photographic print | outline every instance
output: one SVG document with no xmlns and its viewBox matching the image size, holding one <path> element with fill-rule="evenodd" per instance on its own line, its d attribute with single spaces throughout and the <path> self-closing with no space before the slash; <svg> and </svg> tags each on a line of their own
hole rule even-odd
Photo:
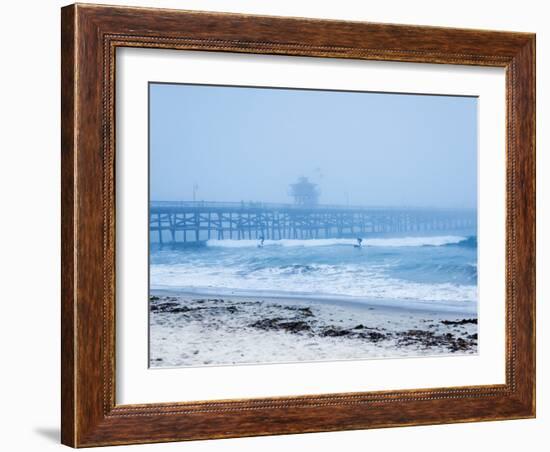
<svg viewBox="0 0 550 452">
<path fill-rule="evenodd" d="M 149 366 L 154 368 L 256 364 L 476 354 L 478 349 L 477 198 L 478 101 L 477 97 L 286 88 L 159 83 L 149 83 Z"/>
</svg>

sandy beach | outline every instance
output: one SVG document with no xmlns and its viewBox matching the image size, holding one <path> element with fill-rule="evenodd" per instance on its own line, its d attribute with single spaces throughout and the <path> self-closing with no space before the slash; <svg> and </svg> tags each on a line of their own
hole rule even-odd
<svg viewBox="0 0 550 452">
<path fill-rule="evenodd" d="M 371 303 L 367 300 L 356 302 L 338 300 L 251 296 L 217 296 L 193 294 L 174 291 L 152 291 L 150 295 L 150 367 L 206 366 L 362 359 L 469 354 L 478 353 L 477 316 L 469 312 L 445 311 L 441 312 L 431 309 L 404 309 L 397 306 L 385 306 L 379 301 Z"/>
</svg>

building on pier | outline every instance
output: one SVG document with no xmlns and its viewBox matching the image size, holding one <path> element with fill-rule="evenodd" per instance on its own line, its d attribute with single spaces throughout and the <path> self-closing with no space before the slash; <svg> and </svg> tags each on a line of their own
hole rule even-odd
<svg viewBox="0 0 550 452">
<path fill-rule="evenodd" d="M 317 185 L 309 181 L 307 177 L 300 177 L 296 183 L 290 185 L 289 190 L 290 195 L 294 198 L 295 204 L 299 206 L 309 207 L 317 205 L 320 193 Z"/>
</svg>

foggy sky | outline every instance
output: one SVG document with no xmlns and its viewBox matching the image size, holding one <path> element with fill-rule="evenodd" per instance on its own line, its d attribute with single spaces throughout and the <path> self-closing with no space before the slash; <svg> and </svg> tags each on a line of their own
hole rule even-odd
<svg viewBox="0 0 550 452">
<path fill-rule="evenodd" d="M 197 200 L 218 201 L 293 202 L 288 193 L 288 185 L 303 175 L 318 184 L 321 192 L 319 203 L 385 206 L 477 207 L 477 98 L 466 97 L 364 93 L 157 84 L 150 84 L 150 200 L 192 200 L 194 183 L 198 185 Z"/>
</svg>

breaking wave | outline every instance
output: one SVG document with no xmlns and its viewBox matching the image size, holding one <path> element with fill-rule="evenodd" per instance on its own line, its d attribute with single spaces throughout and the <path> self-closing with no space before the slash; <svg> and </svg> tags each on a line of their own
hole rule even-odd
<svg viewBox="0 0 550 452">
<path fill-rule="evenodd" d="M 362 245 L 370 247 L 409 247 L 432 246 L 459 245 L 466 243 L 471 243 L 476 237 L 450 236 L 431 236 L 427 237 L 411 237 L 389 238 L 377 238 L 363 239 Z M 316 247 L 339 246 L 352 246 L 357 243 L 356 239 L 283 239 L 281 240 L 265 240 L 263 247 L 270 247 L 278 246 L 282 247 Z M 209 247 L 232 248 L 237 248 L 258 247 L 259 240 L 208 240 L 205 244 Z"/>
</svg>

